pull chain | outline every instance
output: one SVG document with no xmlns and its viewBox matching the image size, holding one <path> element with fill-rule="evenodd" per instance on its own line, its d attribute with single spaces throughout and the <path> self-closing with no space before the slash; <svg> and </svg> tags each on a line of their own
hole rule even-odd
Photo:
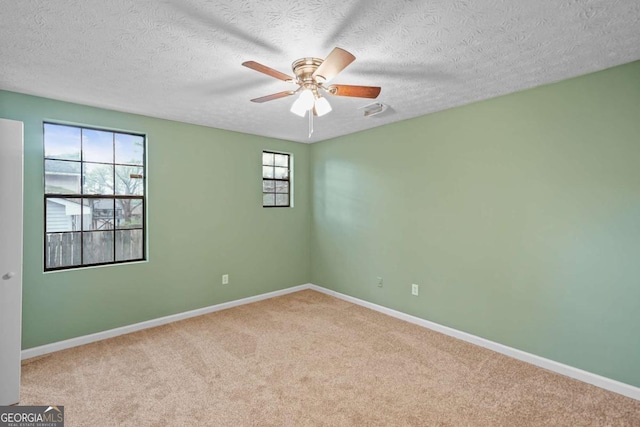
<svg viewBox="0 0 640 427">
<path fill-rule="evenodd" d="M 308 138 L 310 139 L 312 135 L 313 131 L 313 108 L 309 110 L 308 109 L 309 121 L 309 131 Z"/>
</svg>

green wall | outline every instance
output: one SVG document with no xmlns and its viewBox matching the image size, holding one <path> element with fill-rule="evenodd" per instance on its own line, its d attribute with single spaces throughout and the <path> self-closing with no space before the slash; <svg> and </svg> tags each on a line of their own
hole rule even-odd
<svg viewBox="0 0 640 427">
<path fill-rule="evenodd" d="M 294 143 L 100 109 L 8 92 L 0 92 L 0 117 L 24 121 L 25 128 L 23 348 L 28 348 L 185 311 L 306 283 L 310 277 L 309 145 Z M 59 272 L 43 273 L 43 152 L 42 119 L 66 121 L 93 126 L 141 132 L 148 134 L 148 262 Z M 263 209 L 261 191 L 261 152 L 264 148 L 292 153 L 295 161 L 295 207 L 290 209 Z M 221 285 L 221 276 L 224 272 L 230 274 L 230 285 Z"/>
<path fill-rule="evenodd" d="M 312 145 L 312 283 L 486 338 L 516 348 L 640 387 L 640 61 L 605 71 L 346 136 Z M 420 296 L 410 295 L 411 283 L 420 284 Z M 384 286 L 378 289 L 376 276 L 384 277 Z"/>
</svg>

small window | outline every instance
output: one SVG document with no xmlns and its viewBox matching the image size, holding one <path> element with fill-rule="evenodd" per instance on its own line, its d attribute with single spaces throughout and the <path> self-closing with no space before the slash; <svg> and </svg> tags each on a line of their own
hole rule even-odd
<svg viewBox="0 0 640 427">
<path fill-rule="evenodd" d="M 291 207 L 291 184 L 290 180 L 291 170 L 291 162 L 290 155 L 286 154 L 267 151 L 263 151 L 262 156 L 263 186 L 263 207 Z"/>
<path fill-rule="evenodd" d="M 145 157 L 146 139 L 144 135 L 49 123 L 44 123 L 44 172 L 45 238 L 44 247 L 45 271 L 145 260 Z"/>
</svg>

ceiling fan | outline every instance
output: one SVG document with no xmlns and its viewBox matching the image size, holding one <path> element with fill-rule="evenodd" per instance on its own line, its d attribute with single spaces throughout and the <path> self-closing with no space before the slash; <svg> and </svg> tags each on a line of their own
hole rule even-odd
<svg viewBox="0 0 640 427">
<path fill-rule="evenodd" d="M 292 67 L 295 78 L 254 61 L 246 61 L 241 65 L 286 82 L 298 85 L 297 89 L 284 91 L 253 99 L 252 102 L 261 103 L 289 96 L 299 93 L 301 94 L 291 107 L 291 112 L 303 118 L 309 111 L 310 125 L 310 134 L 312 130 L 312 115 L 323 116 L 332 110 L 328 100 L 321 95 L 325 93 L 334 96 L 342 96 L 368 98 L 375 99 L 381 91 L 381 87 L 333 84 L 329 85 L 328 82 L 355 60 L 355 56 L 343 49 L 336 46 L 324 60 L 318 58 L 308 57 L 299 59 L 293 62 Z"/>
</svg>

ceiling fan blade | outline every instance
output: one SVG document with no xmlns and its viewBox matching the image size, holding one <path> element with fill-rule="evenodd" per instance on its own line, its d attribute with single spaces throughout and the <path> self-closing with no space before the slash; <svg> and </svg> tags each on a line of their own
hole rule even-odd
<svg viewBox="0 0 640 427">
<path fill-rule="evenodd" d="M 325 89 L 330 94 L 336 96 L 358 97 L 365 98 L 369 98 L 373 99 L 377 97 L 382 89 L 379 87 L 363 86 L 345 85 L 332 85 Z"/>
<path fill-rule="evenodd" d="M 356 59 L 355 56 L 343 49 L 337 47 L 336 46 L 312 75 L 315 78 L 319 77 L 323 78 L 325 82 L 330 80 L 334 77 Z"/>
<path fill-rule="evenodd" d="M 282 91 L 284 92 L 280 92 L 273 94 L 265 96 L 259 98 L 251 99 L 252 102 L 261 103 L 281 98 L 292 95 L 296 92 L 294 91 Z"/>
<path fill-rule="evenodd" d="M 278 79 L 285 81 L 296 81 L 292 77 L 266 66 L 261 64 L 254 61 L 247 61 L 241 64 L 246 67 L 265 74 Z"/>
</svg>

